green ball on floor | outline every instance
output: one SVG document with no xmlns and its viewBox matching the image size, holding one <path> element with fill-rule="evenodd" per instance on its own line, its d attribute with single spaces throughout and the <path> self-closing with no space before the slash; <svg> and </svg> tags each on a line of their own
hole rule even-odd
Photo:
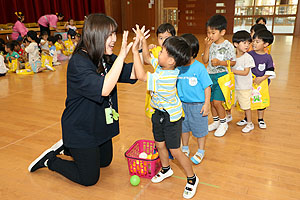
<svg viewBox="0 0 300 200">
<path fill-rule="evenodd" d="M 140 181 L 140 177 L 136 175 L 132 175 L 134 176 L 131 176 L 130 181 L 131 185 L 135 186 L 139 185 Z"/>
</svg>

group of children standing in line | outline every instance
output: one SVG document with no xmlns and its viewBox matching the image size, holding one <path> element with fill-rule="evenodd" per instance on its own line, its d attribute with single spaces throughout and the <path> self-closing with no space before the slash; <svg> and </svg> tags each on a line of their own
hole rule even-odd
<svg viewBox="0 0 300 200">
<path fill-rule="evenodd" d="M 51 66 L 61 65 L 60 61 L 68 60 L 71 56 L 79 40 L 80 40 L 81 34 L 76 32 L 76 27 L 72 25 L 74 25 L 73 20 L 69 20 L 68 24 L 66 23 L 65 27 L 68 31 L 67 32 L 67 38 L 64 42 L 61 34 L 57 34 L 54 36 L 49 35 L 46 31 L 42 32 L 40 36 L 37 35 L 37 32 L 33 31 L 28 31 L 21 44 L 17 41 L 7 42 L 4 46 L 4 51 L 1 52 L 0 57 L 0 76 L 5 76 L 7 72 L 11 72 L 10 71 L 22 74 L 22 69 L 26 69 L 26 73 L 32 71 L 35 73 L 41 72 L 47 69 L 55 72 L 55 68 Z M 51 57 L 51 63 L 42 64 L 41 59 L 42 56 L 47 56 Z M 13 69 L 10 64 L 13 60 L 17 60 L 17 67 Z M 27 65 L 24 63 L 28 63 Z"/>
<path fill-rule="evenodd" d="M 198 150 L 190 159 L 195 164 L 201 163 L 205 154 L 205 138 L 209 131 L 215 130 L 214 134 L 217 138 L 224 136 L 228 129 L 228 122 L 232 120 L 230 110 L 226 111 L 223 105 L 225 99 L 217 79 L 227 74 L 227 66 L 229 61 L 235 77 L 236 98 L 240 105 L 241 109 L 245 111 L 245 118 L 236 123 L 240 126 L 245 126 L 241 131 L 247 133 L 254 129 L 251 113 L 251 98 L 253 82 L 258 85 L 265 79 L 275 78 L 274 66 L 271 55 L 267 54 L 268 48 L 274 41 L 273 34 L 263 25 L 254 25 L 251 29 L 251 34 L 244 30 L 234 33 L 232 40 L 233 44 L 224 38 L 226 32 L 227 22 L 225 17 L 221 15 L 215 15 L 207 21 L 207 36 L 204 42 L 204 52 L 202 56 L 203 63 L 208 65 L 206 70 L 203 64 L 196 60 L 199 50 L 199 42 L 193 34 L 185 34 L 178 37 L 174 28 L 171 24 L 161 24 L 156 31 L 159 46 L 147 45 L 144 28 L 140 29 L 138 25 L 133 29 L 136 34 L 135 41 L 132 48 L 133 53 L 135 72 L 138 79 L 147 82 L 147 88 L 151 93 L 151 105 L 155 111 L 152 116 L 152 125 L 155 144 L 158 150 L 162 165 L 161 171 L 151 179 L 155 184 L 171 176 L 173 172 L 169 164 L 168 149 L 182 166 L 187 176 L 187 183 L 184 190 L 183 197 L 189 199 L 195 195 L 199 179 L 194 172 L 190 161 L 189 137 L 191 132 L 197 138 Z M 266 129 L 266 124 L 263 119 L 265 108 L 257 111 L 259 128 Z M 151 64 L 154 69 L 154 73 L 144 71 L 143 64 Z M 209 109 L 210 107 L 214 122 L 208 126 L 208 118 Z M 143 58 L 141 61 L 139 54 L 142 50 Z M 252 73 L 256 78 L 252 81 Z"/>
</svg>

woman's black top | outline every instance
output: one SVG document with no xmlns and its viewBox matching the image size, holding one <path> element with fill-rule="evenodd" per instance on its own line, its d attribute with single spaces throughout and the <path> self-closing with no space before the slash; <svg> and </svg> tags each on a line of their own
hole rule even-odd
<svg viewBox="0 0 300 200">
<path fill-rule="evenodd" d="M 97 68 L 85 52 L 80 51 L 73 55 L 69 62 L 67 72 L 67 90 L 66 107 L 62 115 L 61 121 L 62 127 L 63 142 L 66 147 L 73 148 L 89 148 L 98 146 L 110 139 L 119 134 L 119 121 L 114 120 L 112 124 L 106 125 L 105 108 L 109 108 L 109 96 L 105 97 L 101 95 L 105 76 L 106 75 L 97 73 Z M 136 80 L 130 79 L 133 64 L 131 63 L 127 64 L 125 62 L 120 76 L 118 82 L 135 84 Z M 110 95 L 112 100 L 112 107 L 118 112 L 117 90 L 117 86 L 115 86 Z M 112 54 L 111 59 L 114 62 L 118 56 Z M 107 70 L 109 71 L 112 66 L 106 63 Z"/>
</svg>

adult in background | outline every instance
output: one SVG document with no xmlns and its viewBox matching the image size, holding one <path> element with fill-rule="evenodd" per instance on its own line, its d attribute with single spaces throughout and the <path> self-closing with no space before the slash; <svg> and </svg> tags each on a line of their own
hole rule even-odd
<svg viewBox="0 0 300 200">
<path fill-rule="evenodd" d="M 23 37 L 27 34 L 28 30 L 25 26 L 23 22 L 24 20 L 24 14 L 21 12 L 15 12 L 16 15 L 18 19 L 14 26 L 13 25 L 12 32 L 13 30 L 12 35 L 12 40 L 21 41 L 22 41 Z"/>
<path fill-rule="evenodd" d="M 40 27 L 40 32 L 41 34 L 44 30 L 45 31 L 50 35 L 50 30 L 56 30 L 56 32 L 62 32 L 62 30 L 59 30 L 57 27 L 57 22 L 63 20 L 64 16 L 62 13 L 56 13 L 55 15 L 53 14 L 45 15 L 40 17 L 38 21 L 38 23 Z"/>
</svg>

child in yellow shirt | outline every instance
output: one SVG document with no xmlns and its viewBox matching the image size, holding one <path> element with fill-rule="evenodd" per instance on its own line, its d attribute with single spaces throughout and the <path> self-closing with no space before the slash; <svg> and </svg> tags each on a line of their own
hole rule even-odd
<svg viewBox="0 0 300 200">
<path fill-rule="evenodd" d="M 57 53 L 57 60 L 60 61 L 68 60 L 68 58 L 66 55 L 65 56 L 63 52 L 64 52 L 66 48 L 64 42 L 62 40 L 62 36 L 60 34 L 56 34 L 58 35 L 55 35 L 56 40 L 55 45 Z"/>
</svg>

